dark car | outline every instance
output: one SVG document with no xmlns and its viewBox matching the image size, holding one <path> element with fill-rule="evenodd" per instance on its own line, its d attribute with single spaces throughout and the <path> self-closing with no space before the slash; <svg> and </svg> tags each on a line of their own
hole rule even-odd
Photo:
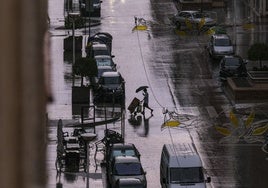
<svg viewBox="0 0 268 188">
<path fill-rule="evenodd" d="M 111 167 L 108 169 L 107 174 L 107 178 L 109 187 L 115 187 L 117 181 L 119 181 L 119 179 L 126 178 L 135 178 L 139 179 L 142 183 L 142 187 L 145 188 L 147 187 L 146 173 L 144 170 L 140 161 L 137 157 L 127 156 L 119 156 L 114 158 L 111 164 Z"/>
<path fill-rule="evenodd" d="M 81 15 L 85 17 L 91 16 L 92 17 L 100 17 L 101 13 L 101 5 L 102 1 L 100 0 L 94 0 L 90 3 L 88 2 L 87 4 L 86 0 L 79 0 L 80 6 Z"/>
<path fill-rule="evenodd" d="M 227 77 L 246 77 L 247 75 L 247 70 L 246 65 L 247 61 L 246 61 L 241 57 L 237 55 L 233 55 L 229 56 L 225 56 L 221 59 L 220 64 L 220 68 L 219 75 L 221 80 L 223 81 L 227 79 Z"/>
<path fill-rule="evenodd" d="M 111 72 L 104 72 L 99 79 L 97 85 L 97 87 L 94 92 L 94 102 L 97 103 L 101 103 L 105 102 L 110 103 L 122 103 L 123 105 L 125 98 L 125 83 L 124 79 L 118 71 L 113 71 Z"/>
<path fill-rule="evenodd" d="M 106 32 L 98 32 L 100 33 L 96 33 L 95 35 L 88 38 L 86 47 L 85 47 L 87 55 L 88 56 L 89 56 L 93 57 L 92 52 L 92 45 L 97 44 L 105 44 L 109 50 L 110 54 L 112 54 L 112 42 L 113 38 L 112 35 Z M 113 55 L 110 56 L 114 57 Z"/>
</svg>

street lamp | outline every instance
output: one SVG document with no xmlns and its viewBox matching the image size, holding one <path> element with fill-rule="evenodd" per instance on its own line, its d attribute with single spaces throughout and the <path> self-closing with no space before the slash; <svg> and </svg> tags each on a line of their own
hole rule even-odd
<svg viewBox="0 0 268 188">
<path fill-rule="evenodd" d="M 73 43 L 73 52 L 72 65 L 76 64 L 75 63 L 75 49 L 76 51 L 75 44 L 75 22 L 76 18 L 80 16 L 81 15 L 77 12 L 71 12 L 67 15 L 69 15 L 69 17 L 72 21 L 72 27 L 73 25 L 72 29 Z M 73 87 L 74 85 L 74 74 L 72 70 L 73 80 Z"/>
<path fill-rule="evenodd" d="M 95 133 L 85 133 L 81 134 L 81 136 L 85 143 L 85 147 L 86 163 L 86 167 L 87 179 L 87 183 L 86 187 L 88 188 L 89 186 L 89 143 L 94 140 L 97 136 Z"/>
<path fill-rule="evenodd" d="M 236 52 L 236 42 L 237 44 L 236 37 L 236 0 L 233 0 L 233 34 L 234 40 L 235 50 Z"/>
</svg>

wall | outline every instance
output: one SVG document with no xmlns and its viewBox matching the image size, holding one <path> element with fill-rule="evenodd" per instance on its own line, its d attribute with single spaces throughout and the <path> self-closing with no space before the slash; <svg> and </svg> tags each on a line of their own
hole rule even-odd
<svg viewBox="0 0 268 188">
<path fill-rule="evenodd" d="M 22 188 L 45 187 L 46 179 L 45 161 L 46 151 L 45 137 L 46 129 L 45 125 L 46 119 L 45 115 L 46 101 L 46 96 L 44 76 L 44 35 L 47 28 L 46 24 L 47 14 L 47 1 L 17 0 L 10 0 L 6 1 L 1 1 L 0 12 L 0 21 L 1 25 L 0 34 L 0 92 L 0 155 L 0 188 Z"/>
</svg>

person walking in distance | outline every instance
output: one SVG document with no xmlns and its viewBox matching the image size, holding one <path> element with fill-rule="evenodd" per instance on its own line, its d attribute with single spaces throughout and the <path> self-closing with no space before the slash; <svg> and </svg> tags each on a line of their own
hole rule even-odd
<svg viewBox="0 0 268 188">
<path fill-rule="evenodd" d="M 145 114 L 145 108 L 152 110 L 151 111 L 151 115 L 153 113 L 153 109 L 149 107 L 148 103 L 149 105 L 149 95 L 146 88 L 143 90 L 143 97 L 144 95 L 143 104 L 143 112 L 141 113 Z"/>
</svg>

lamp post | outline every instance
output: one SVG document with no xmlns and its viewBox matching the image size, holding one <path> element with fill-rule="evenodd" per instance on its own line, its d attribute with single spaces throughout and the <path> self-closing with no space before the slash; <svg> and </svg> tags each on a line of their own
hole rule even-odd
<svg viewBox="0 0 268 188">
<path fill-rule="evenodd" d="M 80 15 L 78 12 L 71 12 L 68 14 L 70 18 L 72 21 L 72 27 L 73 25 L 72 30 L 73 42 L 72 46 L 73 44 L 73 52 L 72 65 L 76 64 L 75 63 L 75 50 L 76 52 L 75 43 L 75 22 L 76 18 Z M 74 87 L 74 74 L 72 69 L 72 73 L 73 79 L 72 84 Z"/>
<path fill-rule="evenodd" d="M 87 179 L 87 183 L 86 187 L 88 188 L 89 186 L 89 143 L 95 139 L 97 135 L 94 133 L 85 133 L 81 134 L 81 136 L 85 143 L 85 147 L 86 159 L 86 169 Z"/>
<path fill-rule="evenodd" d="M 234 40 L 235 50 L 236 52 L 236 42 L 237 44 L 236 37 L 236 0 L 233 0 L 233 34 Z"/>
</svg>

